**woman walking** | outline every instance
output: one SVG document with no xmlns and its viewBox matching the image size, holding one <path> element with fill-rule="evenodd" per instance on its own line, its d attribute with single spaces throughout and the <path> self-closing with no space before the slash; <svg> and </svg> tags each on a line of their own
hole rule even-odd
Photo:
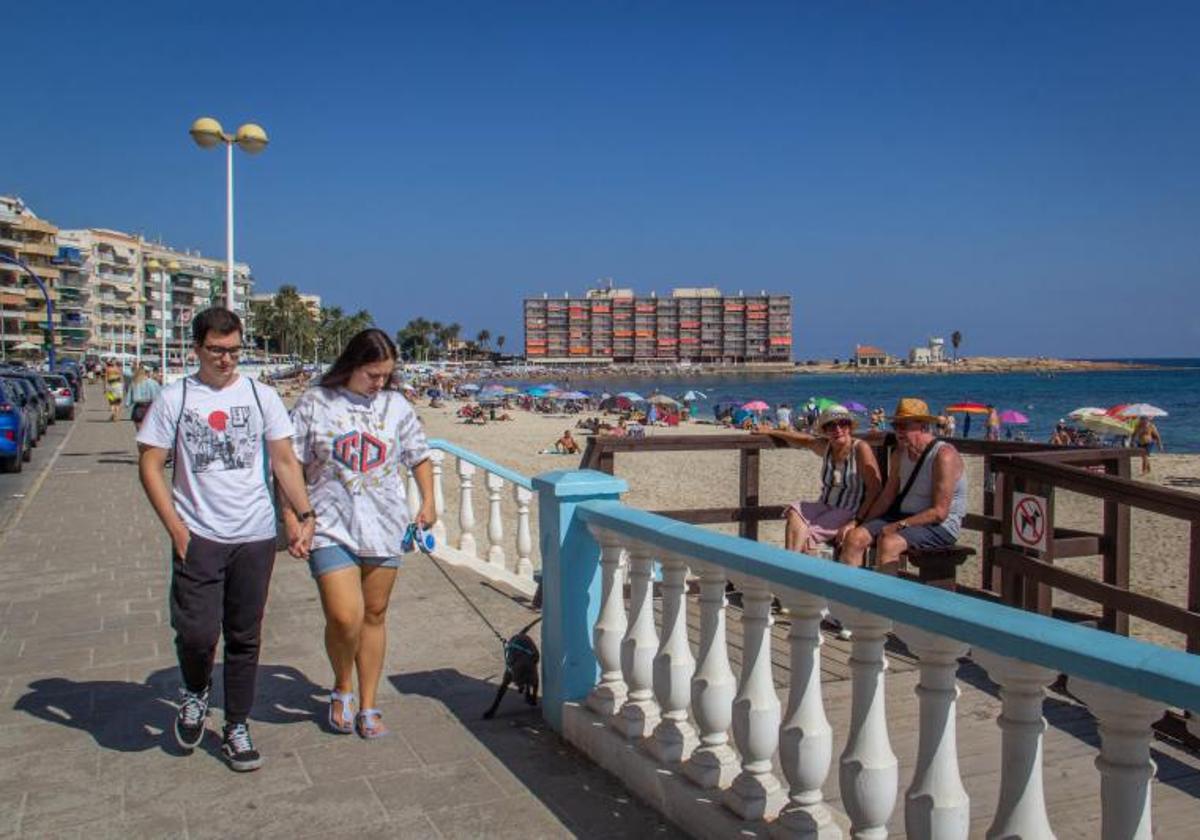
<svg viewBox="0 0 1200 840">
<path fill-rule="evenodd" d="M 105 385 L 105 396 L 110 409 L 110 422 L 116 422 L 120 419 L 122 404 L 124 397 L 124 381 L 122 368 L 113 360 L 109 360 L 103 371 L 103 377 Z"/>
<path fill-rule="evenodd" d="M 132 383 L 129 390 L 125 396 L 125 404 L 131 407 L 131 419 L 139 430 L 151 405 L 161 390 L 159 383 L 149 375 L 145 367 L 139 365 L 134 373 Z"/>
<path fill-rule="evenodd" d="M 412 407 L 402 395 L 389 387 L 397 356 L 396 346 L 382 330 L 371 328 L 354 336 L 317 386 L 304 393 L 293 408 L 294 448 L 302 463 L 317 524 L 308 560 L 319 591 L 326 621 L 325 642 L 334 676 L 327 721 L 332 731 L 373 739 L 388 733 L 375 702 L 386 649 L 386 610 L 400 562 L 401 544 L 409 519 L 401 466 L 412 470 L 422 497 L 417 523 L 426 529 L 435 523 L 432 471 L 426 439 Z M 299 533 L 301 524 L 288 505 L 282 506 L 289 537 Z M 353 692 L 355 671 L 361 704 Z"/>
</svg>

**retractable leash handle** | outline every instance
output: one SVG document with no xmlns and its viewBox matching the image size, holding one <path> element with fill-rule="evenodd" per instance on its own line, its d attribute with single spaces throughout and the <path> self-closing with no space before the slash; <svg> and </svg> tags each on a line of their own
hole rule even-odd
<svg viewBox="0 0 1200 840">
<path fill-rule="evenodd" d="M 433 533 L 424 529 L 417 523 L 410 523 L 405 532 L 401 546 L 403 552 L 408 553 L 416 549 L 428 554 L 432 553 L 436 546 L 436 542 Z"/>
</svg>

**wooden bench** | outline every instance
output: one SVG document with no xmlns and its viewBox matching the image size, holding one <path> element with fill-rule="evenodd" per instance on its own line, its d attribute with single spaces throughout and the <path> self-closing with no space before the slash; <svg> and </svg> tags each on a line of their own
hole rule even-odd
<svg viewBox="0 0 1200 840">
<path fill-rule="evenodd" d="M 908 548 L 900 557 L 900 568 L 905 571 L 909 563 L 916 569 L 915 579 L 925 584 L 955 592 L 957 570 L 968 558 L 976 554 L 975 549 L 965 545 L 954 545 L 940 548 Z"/>
</svg>

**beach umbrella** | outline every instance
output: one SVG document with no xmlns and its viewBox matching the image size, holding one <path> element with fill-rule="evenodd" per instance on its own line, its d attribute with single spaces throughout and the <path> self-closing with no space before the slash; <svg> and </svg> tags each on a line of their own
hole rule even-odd
<svg viewBox="0 0 1200 840">
<path fill-rule="evenodd" d="M 841 405 L 838 401 L 832 398 L 823 397 L 810 397 L 805 406 L 806 411 L 814 409 L 818 411 L 822 412 L 835 405 Z"/>
<path fill-rule="evenodd" d="M 770 410 L 770 405 L 762 400 L 753 400 L 742 405 L 740 409 L 750 412 L 760 412 Z"/>
<path fill-rule="evenodd" d="M 943 413 L 987 414 L 989 410 L 987 405 L 976 402 L 959 402 L 946 406 Z"/>
<path fill-rule="evenodd" d="M 859 413 L 866 413 L 868 410 L 867 406 L 855 401 L 848 401 L 842 404 L 849 411 Z"/>
<path fill-rule="evenodd" d="M 476 392 L 481 390 L 480 386 L 476 384 L 472 383 L 468 383 L 463 385 L 459 386 L 459 390 L 466 392 Z"/>
<path fill-rule="evenodd" d="M 1000 413 L 999 417 L 1002 423 L 1020 425 L 1029 423 L 1028 417 L 1019 411 L 1012 409 L 1008 409 Z"/>
<path fill-rule="evenodd" d="M 1105 409 L 1094 407 L 1080 407 L 1070 412 L 1066 417 L 1076 420 L 1082 420 L 1084 417 L 1096 415 L 1105 415 Z"/>
<path fill-rule="evenodd" d="M 657 405 L 676 406 L 680 403 L 666 394 L 654 394 L 648 398 L 648 402 Z"/>
<path fill-rule="evenodd" d="M 34 351 L 42 349 L 37 345 L 28 341 L 20 341 L 11 348 L 12 350 L 19 351 Z"/>
<path fill-rule="evenodd" d="M 707 395 L 703 392 L 695 390 L 689 390 L 679 398 L 684 402 L 689 402 L 707 399 Z"/>
<path fill-rule="evenodd" d="M 1133 423 L 1129 421 L 1123 421 L 1118 418 L 1101 413 L 1084 415 L 1079 420 L 1080 424 L 1092 431 L 1102 435 L 1129 436 L 1133 430 Z"/>
<path fill-rule="evenodd" d="M 622 397 L 632 402 L 645 402 L 644 398 L 635 392 L 629 391 L 621 392 L 616 396 Z"/>
<path fill-rule="evenodd" d="M 601 402 L 601 409 L 606 410 L 618 410 L 623 411 L 632 408 L 634 402 L 625 397 L 619 395 L 615 396 L 611 396 Z"/>
<path fill-rule="evenodd" d="M 1146 403 L 1137 403 L 1133 404 L 1124 404 L 1112 407 L 1105 412 L 1107 415 L 1118 417 L 1137 417 L 1156 418 L 1168 416 L 1168 412 L 1156 406 Z"/>
<path fill-rule="evenodd" d="M 557 399 L 572 401 L 577 400 L 583 400 L 588 398 L 588 395 L 582 392 L 576 391 L 571 391 L 558 394 Z"/>
</svg>

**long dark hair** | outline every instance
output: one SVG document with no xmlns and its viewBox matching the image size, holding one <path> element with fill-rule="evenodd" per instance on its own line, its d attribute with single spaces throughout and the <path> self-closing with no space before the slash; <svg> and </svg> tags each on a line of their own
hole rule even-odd
<svg viewBox="0 0 1200 840">
<path fill-rule="evenodd" d="M 383 361 L 396 361 L 398 356 L 395 344 L 383 330 L 376 328 L 369 328 L 359 332 L 351 338 L 331 367 L 321 378 L 318 384 L 323 387 L 334 388 L 345 386 L 356 369 L 365 365 Z M 392 387 L 390 381 L 386 387 Z"/>
</svg>

